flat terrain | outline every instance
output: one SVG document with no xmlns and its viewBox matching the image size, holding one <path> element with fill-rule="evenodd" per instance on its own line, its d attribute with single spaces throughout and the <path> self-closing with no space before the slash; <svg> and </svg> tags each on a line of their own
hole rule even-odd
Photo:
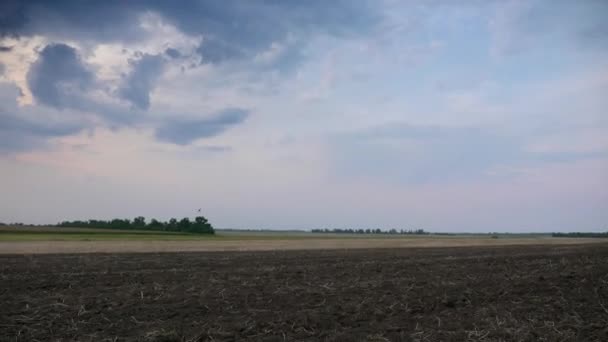
<svg viewBox="0 0 608 342">
<path fill-rule="evenodd" d="M 173 232 L 142 230 L 126 230 L 106 229 L 84 228 L 50 227 L 6 226 L 0 226 L 0 242 L 42 241 L 114 241 L 118 240 L 129 241 L 149 241 L 147 240 L 160 241 L 175 240 L 179 241 L 208 239 L 214 236 Z"/>
<path fill-rule="evenodd" d="M 0 241 L 0 254 L 38 254 L 61 253 L 127 253 L 174 252 L 231 251 L 259 251 L 292 250 L 354 249 L 385 248 L 448 247 L 481 246 L 538 245 L 550 245 L 591 244 L 603 243 L 606 239 L 564 238 L 511 238 L 497 239 L 487 238 L 447 237 L 376 238 L 350 238 L 346 237 L 329 239 L 314 238 L 304 239 L 283 238 L 263 239 L 238 238 L 224 239 L 219 237 L 196 240 L 163 240 L 155 239 L 127 240 L 118 238 L 105 241 L 94 240 L 90 241 Z"/>
<path fill-rule="evenodd" d="M 398 235 L 376 234 L 335 234 L 279 231 L 275 232 L 227 231 L 220 231 L 215 235 L 203 235 L 166 232 L 42 227 L 0 227 L 0 254 L 92 253 L 202 252 L 207 251 L 256 251 L 330 249 L 440 247 L 483 246 L 591 244 L 608 242 L 608 239 L 594 238 L 553 238 L 548 235 L 536 235 L 530 234 L 512 235 L 508 234 L 495 236 L 466 234 L 460 235 Z"/>
<path fill-rule="evenodd" d="M 599 243 L 586 245 L 505 246 L 493 247 L 323 250 L 252 252 L 15 255 L 0 255 L 0 341 L 325 341 L 608 341 L 608 245 Z"/>
</svg>

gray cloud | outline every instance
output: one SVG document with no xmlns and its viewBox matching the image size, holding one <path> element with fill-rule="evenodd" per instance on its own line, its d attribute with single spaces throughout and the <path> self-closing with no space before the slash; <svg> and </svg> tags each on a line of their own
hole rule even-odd
<svg viewBox="0 0 608 342">
<path fill-rule="evenodd" d="M 70 102 L 74 101 L 74 94 L 84 91 L 92 85 L 94 81 L 94 74 L 84 65 L 75 49 L 65 44 L 49 44 L 40 53 L 38 59 L 30 68 L 27 74 L 27 81 L 30 90 L 38 102 L 57 108 L 61 108 L 70 107 Z"/>
<path fill-rule="evenodd" d="M 217 64 L 227 60 L 232 60 L 242 58 L 246 56 L 246 52 L 241 47 L 222 41 L 214 39 L 208 39 L 203 41 L 196 51 L 201 57 L 201 63 L 206 64 L 206 63 Z"/>
<path fill-rule="evenodd" d="M 18 117 L 6 112 L 0 108 L 0 153 L 15 152 L 27 150 L 40 147 L 45 145 L 49 138 L 71 135 L 80 132 L 84 127 L 72 124 L 51 124 L 44 121 L 31 121 L 23 120 Z"/>
<path fill-rule="evenodd" d="M 230 108 L 221 111 L 210 118 L 200 119 L 169 119 L 159 126 L 156 131 L 156 137 L 157 139 L 179 145 L 187 145 L 198 139 L 205 138 L 209 138 L 220 134 L 232 127 L 243 122 L 250 115 L 248 110 L 236 108 Z"/>
<path fill-rule="evenodd" d="M 33 0 L 26 1 L 14 0 L 0 2 L 0 36 L 9 36 L 16 37 L 25 36 L 42 35 L 56 39 L 82 39 L 96 41 L 111 41 L 116 40 L 131 41 L 142 35 L 143 31 L 137 25 L 137 15 L 146 8 L 139 2 L 106 1 L 102 4 L 94 1 L 65 0 L 55 1 Z"/>
<path fill-rule="evenodd" d="M 232 147 L 228 146 L 220 146 L 210 145 L 208 146 L 202 146 L 201 150 L 202 149 L 204 151 L 218 153 L 223 153 L 232 151 Z"/>
<path fill-rule="evenodd" d="M 195 34 L 205 33 L 210 36 L 227 41 L 239 41 L 250 47 L 265 47 L 272 41 L 283 38 L 290 31 L 301 31 L 320 30 L 328 33 L 344 35 L 355 31 L 364 30 L 378 21 L 379 16 L 376 4 L 372 1 L 364 0 L 355 1 L 343 0 L 326 1 L 314 0 L 304 2 L 294 1 L 251 1 L 227 0 L 219 2 L 212 0 L 186 0 L 177 4 L 167 1 L 105 1 L 100 3 L 95 1 L 61 0 L 54 1 L 34 0 L 27 1 L 7 0 L 0 5 L 0 34 L 14 36 L 39 34 L 61 36 L 69 35 L 90 38 L 99 41 L 132 39 L 138 32 L 137 16 L 150 11 L 159 14 L 185 32 Z"/>
<path fill-rule="evenodd" d="M 168 48 L 165 50 L 165 54 L 170 57 L 174 59 L 179 58 L 182 56 L 179 50 L 178 50 L 174 48 Z"/>
<path fill-rule="evenodd" d="M 11 52 L 13 49 L 13 47 L 7 46 L 0 46 L 0 53 L 5 52 Z"/>
<path fill-rule="evenodd" d="M 601 21 L 583 29 L 580 31 L 579 35 L 584 46 L 589 46 L 589 45 L 601 48 L 604 48 L 608 46 L 608 23 L 605 21 Z M 608 7 L 604 10 L 608 11 Z"/>
<path fill-rule="evenodd" d="M 178 4 L 168 1 L 106 1 L 102 2 L 69 0 L 48 1 L 36 0 L 27 1 L 7 0 L 2 2 L 0 22 L 0 36 L 24 36 L 41 35 L 60 40 L 78 39 L 96 42 L 115 41 L 133 42 L 145 34 L 139 22 L 140 15 L 151 12 L 157 13 L 184 32 L 196 36 L 203 35 L 205 39 L 198 50 L 203 63 L 219 63 L 226 60 L 252 56 L 269 48 L 273 42 L 284 42 L 288 36 L 304 37 L 313 32 L 342 36 L 367 32 L 381 21 L 379 8 L 373 1 L 363 0 L 356 1 L 344 0 L 325 1 L 313 0 L 304 2 L 290 1 L 186 0 Z"/>
<path fill-rule="evenodd" d="M 501 167 L 514 167 L 546 162 L 560 162 L 599 157 L 605 157 L 607 153 L 534 153 L 526 150 L 527 141 L 515 135 L 511 135 L 489 127 L 463 127 L 417 126 L 398 124 L 393 124 L 354 133 L 345 134 L 335 137 L 330 143 L 330 150 L 336 172 L 343 176 L 380 178 L 391 181 L 411 183 L 444 182 L 474 179 L 493 176 L 490 173 Z"/>
<path fill-rule="evenodd" d="M 607 37 L 608 27 L 605 14 L 608 10 L 608 3 L 604 1 L 572 2 L 554 2 L 549 5 L 544 1 L 512 1 L 510 2 L 497 2 L 495 8 L 496 14 L 489 22 L 489 27 L 493 40 L 492 52 L 501 56 L 508 56 L 520 54 L 532 49 L 541 49 L 546 50 L 554 47 L 559 48 L 559 44 L 566 44 L 578 48 L 605 48 L 608 41 Z M 563 13 L 568 13 L 566 21 Z M 547 39 L 550 35 L 552 39 Z"/>
<path fill-rule="evenodd" d="M 142 119 L 141 113 L 131 110 L 125 105 L 101 101 L 89 95 L 94 91 L 107 92 L 108 86 L 97 79 L 90 67 L 83 62 L 75 48 L 65 44 L 49 44 L 40 51 L 38 58 L 30 67 L 27 74 L 27 80 L 28 86 L 37 103 L 61 110 L 69 109 L 94 114 L 113 126 L 128 125 Z M 137 107 L 146 109 L 149 105 L 149 92 L 153 87 L 159 71 L 155 68 L 157 56 L 144 55 L 140 60 L 133 62 L 134 66 L 133 72 L 126 77 L 123 86 L 120 90 L 121 97 L 131 102 Z"/>
<path fill-rule="evenodd" d="M 202 58 L 214 63 L 224 59 L 252 55 L 268 48 L 273 42 L 284 41 L 288 35 L 305 35 L 311 32 L 320 32 L 342 36 L 357 33 L 365 32 L 379 22 L 378 7 L 368 0 L 357 1 L 343 0 L 328 1 L 316 0 L 303 2 L 293 1 L 247 1 L 230 0 L 220 2 L 209 0 L 205 1 L 190 1 L 179 6 L 169 2 L 157 2 L 150 6 L 184 32 L 195 35 L 203 34 L 210 39 L 203 42 L 199 50 Z"/>
<path fill-rule="evenodd" d="M 84 125 L 80 122 L 76 122 L 68 120 L 60 121 L 47 119 L 43 120 L 35 119 L 35 115 L 23 111 L 33 108 L 25 107 L 19 107 L 15 100 L 19 94 L 19 89 L 14 85 L 6 83 L 0 83 L 0 153 L 16 152 L 44 146 L 49 138 L 58 137 L 74 134 L 84 129 Z M 35 114 L 40 114 L 39 109 Z"/>
<path fill-rule="evenodd" d="M 72 0 L 45 1 L 41 0 L 20 1 L 9 0 L 0 2 L 0 37 L 28 37 L 40 35 L 51 41 L 77 41 L 80 46 L 94 46 L 99 43 L 137 41 L 150 33 L 141 26 L 141 17 L 150 13 L 157 14 L 184 33 L 204 38 L 196 52 L 202 63 L 220 64 L 230 62 L 251 72 L 250 78 L 262 77 L 267 70 L 289 71 L 304 59 L 303 48 L 312 34 L 325 34 L 337 36 L 359 35 L 368 32 L 379 22 L 379 10 L 369 1 L 336 0 L 331 2 L 314 0 L 303 3 L 292 1 L 187 0 L 179 4 L 163 1 L 107 1 L 103 2 Z M 27 73 L 27 84 L 37 104 L 47 106 L 40 111 L 52 108 L 62 111 L 82 112 L 83 117 L 93 115 L 112 127 L 131 125 L 153 126 L 155 121 L 143 113 L 151 107 L 151 94 L 166 64 L 185 56 L 179 50 L 170 47 L 158 55 L 143 55 L 131 62 L 132 71 L 125 75 L 118 87 L 97 77 L 93 68 L 84 62 L 75 48 L 63 43 L 55 43 L 43 48 Z M 210 119 L 196 120 L 167 120 L 156 131 L 156 136 L 161 140 L 179 144 L 188 144 L 196 139 L 214 136 L 243 121 L 248 115 L 247 111 L 236 109 L 223 111 Z M 104 95 L 112 96 L 124 101 L 106 101 Z M 2 47 L 3 52 L 11 52 L 11 47 Z"/>
<path fill-rule="evenodd" d="M 160 76 L 165 64 L 165 62 L 161 55 L 154 55 L 144 54 L 140 59 L 131 63 L 133 68 L 130 74 L 125 78 L 123 86 L 119 90 L 120 97 L 131 102 L 136 107 L 143 110 L 147 110 L 150 105 L 150 93 L 154 88 L 156 82 Z"/>
</svg>

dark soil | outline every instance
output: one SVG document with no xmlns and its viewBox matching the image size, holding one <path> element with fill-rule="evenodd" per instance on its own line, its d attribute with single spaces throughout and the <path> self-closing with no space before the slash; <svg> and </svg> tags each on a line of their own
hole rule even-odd
<svg viewBox="0 0 608 342">
<path fill-rule="evenodd" d="M 215 253 L 40 255 L 36 256 L 0 256 L 0 341 L 7 341 L 330 341 L 608 341 L 608 245 L 550 247 L 546 246 L 518 247 L 316 251 Z"/>
</svg>

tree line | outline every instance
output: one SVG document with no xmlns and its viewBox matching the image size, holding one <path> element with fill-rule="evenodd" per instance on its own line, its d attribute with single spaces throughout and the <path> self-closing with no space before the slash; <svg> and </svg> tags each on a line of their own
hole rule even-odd
<svg viewBox="0 0 608 342">
<path fill-rule="evenodd" d="M 346 234 L 391 234 L 396 235 L 401 234 L 406 235 L 424 235 L 430 234 L 422 229 L 411 230 L 413 229 L 406 230 L 402 229 L 400 230 L 394 229 L 386 230 L 384 231 L 378 228 L 376 229 L 342 229 L 338 228 L 330 229 L 327 228 L 323 229 L 312 229 L 311 232 L 316 233 L 323 233 Z"/>
<path fill-rule="evenodd" d="M 214 234 L 215 230 L 204 216 L 196 216 L 193 222 L 187 217 L 180 220 L 173 218 L 165 222 L 154 219 L 152 219 L 148 223 L 143 216 L 138 216 L 132 220 L 128 219 L 113 219 L 108 221 L 102 220 L 86 220 L 64 221 L 56 225 L 60 227 L 93 228 L 108 229 L 133 230 L 147 230 L 156 231 L 179 232 L 195 233 L 202 234 Z"/>
<path fill-rule="evenodd" d="M 554 237 L 575 237 L 582 238 L 580 237 L 593 238 L 608 238 L 608 232 L 599 232 L 595 233 L 589 232 L 570 232 L 568 233 L 552 233 L 553 238 Z"/>
</svg>

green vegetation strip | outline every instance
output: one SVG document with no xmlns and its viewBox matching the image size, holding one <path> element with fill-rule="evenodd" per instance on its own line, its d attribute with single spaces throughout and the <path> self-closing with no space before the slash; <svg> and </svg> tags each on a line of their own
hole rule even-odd
<svg viewBox="0 0 608 342">
<path fill-rule="evenodd" d="M 274 240 L 307 240 L 311 239 L 322 240 L 354 240 L 377 239 L 409 239 L 413 240 L 429 238 L 446 240 L 455 239 L 468 239 L 475 238 L 488 239 L 489 235 L 426 235 L 422 236 L 408 235 L 383 235 L 335 234 L 300 232 L 249 232 L 219 231 L 214 235 L 194 234 L 174 232 L 124 231 L 73 229 L 58 228 L 52 229 L 46 228 L 41 230 L 29 229 L 25 230 L 13 229 L 0 229 L 0 241 L 14 242 L 25 241 L 251 241 Z"/>
<path fill-rule="evenodd" d="M 29 241 L 251 241 L 274 240 L 307 240 L 311 239 L 320 240 L 404 239 L 413 240 L 430 238 L 443 240 L 464 239 L 491 239 L 534 238 L 551 238 L 552 234 L 426 234 L 422 235 L 410 234 L 358 234 L 336 233 L 314 233 L 302 231 L 253 231 L 217 230 L 215 235 L 178 232 L 140 230 L 128 230 L 81 228 L 39 227 L 6 227 L 0 227 L 0 241 L 12 242 Z M 580 234 L 570 237 L 606 237 L 606 234 L 584 234 Z M 560 237 L 569 236 L 563 233 Z"/>
<path fill-rule="evenodd" d="M 110 240 L 125 241 L 153 241 L 190 240 L 202 240 L 215 239 L 211 236 L 191 235 L 157 234 L 141 234 L 119 233 L 115 234 L 109 233 L 54 233 L 0 233 L 0 241 L 106 241 Z"/>
</svg>

